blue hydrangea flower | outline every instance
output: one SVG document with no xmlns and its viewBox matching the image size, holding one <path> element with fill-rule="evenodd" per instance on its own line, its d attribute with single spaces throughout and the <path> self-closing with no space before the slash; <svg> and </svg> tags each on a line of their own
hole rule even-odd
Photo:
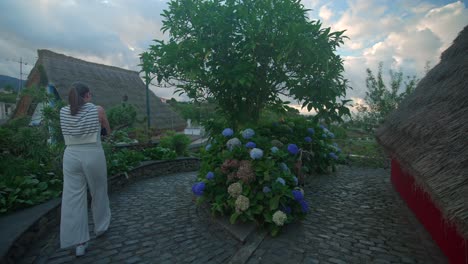
<svg viewBox="0 0 468 264">
<path fill-rule="evenodd" d="M 210 172 L 207 173 L 206 178 L 206 179 L 210 180 L 214 179 L 214 173 L 210 171 Z"/>
<path fill-rule="evenodd" d="M 289 144 L 287 148 L 290 153 L 294 155 L 296 155 L 299 151 L 299 149 L 296 144 Z"/>
<path fill-rule="evenodd" d="M 309 210 L 309 208 L 307 202 L 303 199 L 304 200 L 300 200 L 299 203 L 301 207 L 301 209 L 303 213 L 307 213 Z"/>
<path fill-rule="evenodd" d="M 286 172 L 289 171 L 289 170 L 288 166 L 284 163 L 280 163 L 279 165 L 281 169 L 281 170 Z"/>
<path fill-rule="evenodd" d="M 315 130 L 312 128 L 307 128 L 307 132 L 312 135 L 315 134 Z"/>
<path fill-rule="evenodd" d="M 328 136 L 333 139 L 334 137 L 335 139 L 335 137 L 334 133 L 330 132 L 329 131 Z"/>
<path fill-rule="evenodd" d="M 323 138 L 327 138 L 327 136 L 325 133 L 323 134 L 322 135 Z"/>
<path fill-rule="evenodd" d="M 203 193 L 205 188 L 205 182 L 199 182 L 195 183 L 192 187 L 192 191 L 196 196 L 200 196 L 204 194 Z"/>
<path fill-rule="evenodd" d="M 297 184 L 298 186 L 298 178 L 295 176 L 293 176 L 293 180 L 296 186 Z"/>
<path fill-rule="evenodd" d="M 308 136 L 303 139 L 308 143 L 312 142 L 312 138 Z"/>
<path fill-rule="evenodd" d="M 242 130 L 242 134 L 243 138 L 248 139 L 252 138 L 255 134 L 254 130 L 249 128 L 245 129 L 243 132 Z"/>
<path fill-rule="evenodd" d="M 338 154 L 341 153 L 341 149 L 339 147 L 337 143 L 332 143 L 333 148 L 334 148 L 336 153 Z"/>
<path fill-rule="evenodd" d="M 226 137 L 231 137 L 234 133 L 232 129 L 230 128 L 226 128 L 222 131 L 222 135 Z"/>
<path fill-rule="evenodd" d="M 285 185 L 286 184 L 284 179 L 280 177 L 278 177 L 276 181 L 283 185 Z"/>
<path fill-rule="evenodd" d="M 330 152 L 328 155 L 331 159 L 338 160 L 338 156 L 333 152 Z"/>
<path fill-rule="evenodd" d="M 274 146 L 270 149 L 272 153 L 277 153 L 279 149 L 276 147 Z"/>
<path fill-rule="evenodd" d="M 248 148 L 255 148 L 256 146 L 257 145 L 253 142 L 251 141 L 247 143 L 244 145 Z"/>
<path fill-rule="evenodd" d="M 299 190 L 292 190 L 292 194 L 294 198 L 296 201 L 300 201 L 304 199 L 304 197 L 301 191 Z"/>
<path fill-rule="evenodd" d="M 328 129 L 323 125 L 322 124 L 318 126 L 323 129 L 323 130 Z"/>
<path fill-rule="evenodd" d="M 278 122 L 273 122 L 273 126 L 276 127 L 279 125 Z"/>
<path fill-rule="evenodd" d="M 261 159 L 263 156 L 263 150 L 262 150 L 258 148 L 253 148 L 250 152 L 250 157 L 253 159 Z"/>
<path fill-rule="evenodd" d="M 205 146 L 205 150 L 207 151 L 211 149 L 212 145 L 210 144 L 209 144 Z"/>
<path fill-rule="evenodd" d="M 263 189 L 263 193 L 267 193 L 271 192 L 271 190 L 268 186 L 264 186 Z"/>
<path fill-rule="evenodd" d="M 280 210 L 285 213 L 287 214 L 291 214 L 292 210 L 291 207 L 287 206 L 282 206 Z"/>
</svg>

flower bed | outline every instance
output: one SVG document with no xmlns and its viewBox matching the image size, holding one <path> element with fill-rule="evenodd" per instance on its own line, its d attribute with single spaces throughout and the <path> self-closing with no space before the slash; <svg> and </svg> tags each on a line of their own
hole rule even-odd
<svg viewBox="0 0 468 264">
<path fill-rule="evenodd" d="M 303 218 L 309 211 L 309 206 L 306 201 L 304 192 L 300 187 L 305 175 L 313 170 L 321 172 L 331 169 L 339 158 L 340 149 L 331 142 L 334 136 L 325 126 L 314 125 L 303 118 L 297 118 L 286 122 L 282 122 L 245 129 L 237 132 L 229 128 L 224 129 L 222 133 L 213 137 L 210 144 L 201 153 L 202 162 L 197 181 L 192 188 L 193 193 L 197 196 L 197 202 L 208 202 L 214 214 L 229 215 L 231 223 L 253 221 L 259 225 L 267 228 L 273 236 L 277 235 L 282 226 Z"/>
</svg>

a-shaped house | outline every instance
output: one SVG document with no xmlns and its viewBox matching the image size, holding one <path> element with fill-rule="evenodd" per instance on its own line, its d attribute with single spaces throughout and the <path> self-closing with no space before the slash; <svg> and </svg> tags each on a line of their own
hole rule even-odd
<svg viewBox="0 0 468 264">
<path fill-rule="evenodd" d="M 146 115 L 146 86 L 140 77 L 138 72 L 115 67 L 90 62 L 60 54 L 47 50 L 38 50 L 38 59 L 27 80 L 26 87 L 38 85 L 46 79 L 48 83 L 42 83 L 42 85 L 53 85 L 60 98 L 68 103 L 68 93 L 70 85 L 76 81 L 81 81 L 87 83 L 92 91 L 93 97 L 93 103 L 100 105 L 107 109 L 120 104 L 125 100 L 127 104 L 132 104 L 137 109 L 137 119 L 142 120 Z M 172 130 L 183 131 L 186 125 L 184 120 L 166 104 L 161 102 L 161 99 L 156 96 L 150 90 L 149 95 L 150 106 L 151 126 L 159 130 Z M 27 114 L 33 115 L 35 106 L 31 104 L 31 97 L 23 96 L 18 104 L 15 117 Z"/>
<path fill-rule="evenodd" d="M 413 94 L 404 100 L 396 111 L 391 114 L 386 121 L 377 131 L 377 138 L 380 144 L 388 151 L 392 159 L 392 168 L 391 177 L 393 185 L 448 258 L 451 263 L 468 263 L 468 26 L 463 29 L 450 47 L 442 53 L 441 60 L 419 83 Z"/>
</svg>

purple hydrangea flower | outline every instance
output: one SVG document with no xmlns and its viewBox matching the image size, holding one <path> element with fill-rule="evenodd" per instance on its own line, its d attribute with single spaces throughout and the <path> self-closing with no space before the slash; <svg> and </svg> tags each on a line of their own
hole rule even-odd
<svg viewBox="0 0 468 264">
<path fill-rule="evenodd" d="M 204 194 L 203 193 L 205 188 L 205 182 L 199 182 L 195 183 L 192 187 L 192 191 L 196 196 L 200 196 Z"/>
<path fill-rule="evenodd" d="M 304 199 L 304 197 L 301 191 L 299 190 L 292 190 L 292 194 L 294 198 L 296 201 L 300 201 Z"/>
<path fill-rule="evenodd" d="M 331 159 L 338 160 L 338 156 L 333 152 L 330 152 L 328 155 Z"/>
<path fill-rule="evenodd" d="M 285 213 L 287 214 L 291 214 L 292 210 L 291 207 L 287 206 L 282 206 L 280 210 Z"/>
<path fill-rule="evenodd" d="M 257 145 L 253 142 L 251 141 L 247 143 L 244 145 L 248 148 L 255 148 L 256 146 Z"/>
<path fill-rule="evenodd" d="M 296 144 L 289 144 L 287 148 L 290 153 L 294 155 L 296 155 L 299 151 L 299 149 Z"/>
<path fill-rule="evenodd" d="M 279 149 L 276 147 L 274 146 L 270 149 L 272 153 L 277 153 Z"/>
<path fill-rule="evenodd" d="M 230 128 L 226 128 L 222 131 L 222 135 L 226 137 L 231 137 L 234 133 L 232 129 Z"/>
<path fill-rule="evenodd" d="M 248 139 L 252 138 L 255 134 L 254 130 L 249 128 L 245 129 L 243 132 L 242 130 L 242 134 L 243 138 Z"/>
<path fill-rule="evenodd" d="M 307 132 L 312 135 L 315 134 L 315 130 L 312 128 L 307 128 Z"/>
<path fill-rule="evenodd" d="M 267 193 L 271 192 L 271 190 L 268 186 L 264 186 L 263 189 L 263 193 Z"/>
<path fill-rule="evenodd" d="M 312 138 L 308 136 L 303 139 L 308 143 L 312 142 Z"/>
<path fill-rule="evenodd" d="M 262 150 L 258 148 L 253 148 L 250 152 L 250 157 L 253 159 L 261 159 L 263 156 L 263 150 Z"/>
<path fill-rule="evenodd" d="M 284 179 L 280 177 L 278 177 L 276 181 L 283 185 L 285 185 L 286 184 Z"/>
<path fill-rule="evenodd" d="M 307 213 L 309 210 L 309 208 L 307 202 L 303 199 L 304 200 L 300 200 L 299 203 L 301 207 L 301 209 L 303 213 Z"/>
<path fill-rule="evenodd" d="M 212 173 L 211 171 L 207 173 L 206 178 L 206 179 L 210 180 L 214 179 L 214 175 L 215 176 L 213 172 Z"/>
</svg>

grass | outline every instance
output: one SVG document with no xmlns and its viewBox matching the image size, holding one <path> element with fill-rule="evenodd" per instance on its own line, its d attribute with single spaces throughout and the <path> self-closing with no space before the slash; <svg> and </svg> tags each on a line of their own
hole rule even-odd
<svg viewBox="0 0 468 264">
<path fill-rule="evenodd" d="M 346 137 L 337 138 L 335 141 L 340 147 L 342 149 L 342 153 L 346 156 L 346 160 L 352 165 L 357 166 L 379 168 L 386 167 L 388 166 L 387 157 L 382 148 L 377 142 L 375 138 L 372 134 L 362 131 L 355 129 L 348 129 L 346 133 Z"/>
</svg>

